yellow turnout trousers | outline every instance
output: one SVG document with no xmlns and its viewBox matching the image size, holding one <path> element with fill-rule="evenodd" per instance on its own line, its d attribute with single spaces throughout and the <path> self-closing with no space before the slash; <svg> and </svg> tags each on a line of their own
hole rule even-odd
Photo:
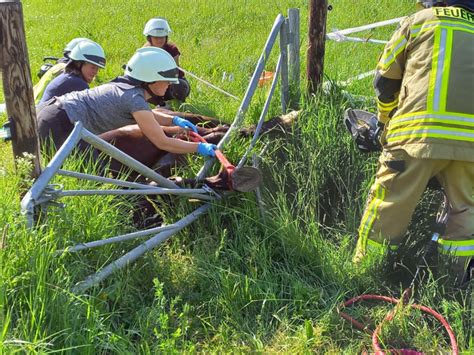
<svg viewBox="0 0 474 355">
<path fill-rule="evenodd" d="M 440 253 L 453 255 L 458 258 L 458 273 L 474 255 L 474 162 L 439 159 L 426 159 L 410 157 L 402 148 L 390 151 L 384 150 L 379 159 L 376 178 L 370 190 L 364 214 L 359 229 L 359 237 L 356 250 L 355 261 L 361 258 L 370 250 L 383 252 L 385 244 L 394 251 L 403 240 L 411 220 L 412 215 L 431 177 L 437 177 L 447 196 L 450 208 L 445 235 L 441 236 L 438 242 Z"/>
</svg>

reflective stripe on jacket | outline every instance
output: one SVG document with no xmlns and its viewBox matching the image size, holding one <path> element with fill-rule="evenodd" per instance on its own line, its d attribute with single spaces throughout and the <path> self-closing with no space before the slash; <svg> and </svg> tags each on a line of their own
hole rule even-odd
<svg viewBox="0 0 474 355">
<path fill-rule="evenodd" d="M 438 247 L 439 251 L 443 254 L 448 254 L 459 257 L 465 256 L 469 256 L 474 257 L 474 239 L 467 240 L 463 240 L 455 241 L 451 240 L 439 239 L 438 242 L 439 246 Z"/>
<path fill-rule="evenodd" d="M 430 9 L 423 10 L 409 17 L 404 21 L 386 46 L 377 66 L 378 72 L 374 84 L 378 98 L 379 121 L 388 122 L 384 144 L 385 149 L 397 149 L 401 147 L 412 156 L 420 158 L 452 159 L 474 162 L 474 13 L 459 7 L 435 7 Z"/>
</svg>

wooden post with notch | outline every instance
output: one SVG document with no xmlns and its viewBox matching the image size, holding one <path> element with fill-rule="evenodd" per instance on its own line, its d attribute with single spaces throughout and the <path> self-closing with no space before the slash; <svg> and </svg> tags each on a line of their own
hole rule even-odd
<svg viewBox="0 0 474 355">
<path fill-rule="evenodd" d="M 323 80 L 323 72 L 325 48 L 326 24 L 328 5 L 327 0 L 310 0 L 308 28 L 309 44 L 307 54 L 307 66 L 308 94 L 315 94 Z"/>
<path fill-rule="evenodd" d="M 41 171 L 39 142 L 38 138 L 35 107 L 33 95 L 33 89 L 24 29 L 22 5 L 20 0 L 0 0 L 0 56 L 3 87 L 7 111 L 11 126 L 13 151 L 16 163 L 18 158 L 27 153 L 31 155 L 32 169 L 31 173 L 34 178 L 38 177 Z"/>
</svg>

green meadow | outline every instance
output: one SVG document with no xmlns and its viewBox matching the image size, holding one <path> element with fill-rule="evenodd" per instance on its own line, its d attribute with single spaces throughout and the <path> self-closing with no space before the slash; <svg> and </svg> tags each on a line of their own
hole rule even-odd
<svg viewBox="0 0 474 355">
<path fill-rule="evenodd" d="M 301 23 L 301 113 L 291 130 L 262 137 L 254 152 L 267 148 L 261 158 L 264 180 L 261 204 L 253 193 L 235 194 L 213 204 L 210 212 L 135 262 L 81 295 L 70 291 L 74 285 L 140 243 L 132 241 L 76 253 L 58 255 L 56 251 L 71 245 L 136 231 L 131 218 L 134 206 L 128 199 L 102 196 L 65 198 L 66 209 L 51 208 L 47 218 L 33 229 L 27 229 L 20 211 L 20 192 L 31 184 L 27 161 L 20 161 L 15 170 L 10 143 L 0 142 L 0 353 L 140 354 L 171 353 L 304 353 L 355 354 L 372 350 L 371 335 L 354 329 L 336 313 L 340 302 L 366 292 L 399 298 L 402 291 L 409 284 L 427 240 L 440 197 L 435 191 L 427 194 L 417 210 L 401 254 L 386 260 L 368 260 L 360 269 L 354 269 L 351 260 L 357 229 L 378 156 L 360 154 L 355 148 L 341 121 L 343 110 L 349 106 L 374 110 L 370 77 L 342 88 L 337 85 L 316 96 L 305 93 L 308 0 L 171 0 L 167 1 L 79 0 L 23 0 L 25 30 L 33 83 L 44 56 L 60 56 L 66 43 L 76 37 L 89 37 L 104 46 L 108 66 L 99 73 L 94 85 L 102 84 L 122 73 L 122 66 L 145 41 L 142 31 L 147 19 L 157 16 L 167 17 L 173 31 L 169 39 L 181 49 L 180 66 L 242 99 L 276 15 L 299 7 Z M 430 353 L 450 353 L 449 339 L 440 325 L 407 306 L 383 329 L 381 342 L 388 348 L 409 348 Z M 433 274 L 417 287 L 414 301 L 438 310 L 451 324 L 461 351 L 469 354 L 469 299 L 466 291 L 452 290 Z M 333 0 L 328 15 L 328 31 L 353 27 L 411 14 L 414 10 L 414 0 Z M 384 46 L 370 43 L 326 42 L 325 79 L 336 83 L 373 69 Z M 231 123 L 241 102 L 225 96 L 188 76 L 192 89 L 188 102 L 176 108 L 217 117 L 224 122 Z M 168 224 L 189 213 L 198 205 L 180 198 L 160 203 L 157 212 Z M 373 329 L 393 306 L 368 303 L 348 311 Z M 244 120 L 246 125 L 257 123 L 269 86 L 258 88 Z M 244 153 L 249 140 L 235 137 L 224 151 L 233 162 Z M 360 33 L 355 36 L 388 40 L 395 25 Z M 93 188 L 93 183 L 58 177 L 54 181 L 70 189 Z M 204 161 L 198 157 L 189 157 L 189 167 L 176 171 L 182 176 L 194 176 Z M 268 117 L 282 115 L 278 91 L 272 102 Z M 279 52 L 277 40 L 265 70 L 274 70 Z M 65 164 L 68 170 L 80 169 L 80 157 L 70 157 Z"/>
</svg>

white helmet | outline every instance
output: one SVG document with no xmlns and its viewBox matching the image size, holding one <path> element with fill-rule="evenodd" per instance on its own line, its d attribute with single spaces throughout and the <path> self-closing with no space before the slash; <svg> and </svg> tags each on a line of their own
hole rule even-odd
<svg viewBox="0 0 474 355">
<path fill-rule="evenodd" d="M 417 7 L 418 9 L 429 8 L 433 6 L 433 0 L 417 0 Z"/>
<path fill-rule="evenodd" d="M 168 36 L 170 32 L 172 32 L 170 27 L 166 19 L 158 17 L 156 18 L 150 19 L 146 24 L 144 28 L 143 34 L 146 36 L 160 37 L 164 37 Z"/>
<path fill-rule="evenodd" d="M 143 82 L 150 83 L 157 81 L 168 81 L 174 83 L 179 83 L 178 76 L 178 71 L 176 63 L 171 55 L 164 50 L 156 47 L 145 47 L 138 49 L 128 62 L 126 66 L 124 74 L 130 77 Z"/>
<path fill-rule="evenodd" d="M 104 68 L 106 63 L 105 54 L 101 46 L 95 42 L 88 40 L 90 41 L 84 41 L 77 43 L 75 47 L 74 47 L 68 57 L 72 60 L 89 62 L 90 63 L 99 66 L 100 68 Z"/>
<path fill-rule="evenodd" d="M 75 46 L 80 42 L 84 41 L 93 42 L 93 41 L 87 38 L 74 38 L 65 46 L 64 51 L 66 53 L 70 53 Z"/>
<path fill-rule="evenodd" d="M 418 9 L 429 8 L 439 5 L 442 5 L 447 3 L 443 0 L 417 0 L 417 7 Z"/>
</svg>

